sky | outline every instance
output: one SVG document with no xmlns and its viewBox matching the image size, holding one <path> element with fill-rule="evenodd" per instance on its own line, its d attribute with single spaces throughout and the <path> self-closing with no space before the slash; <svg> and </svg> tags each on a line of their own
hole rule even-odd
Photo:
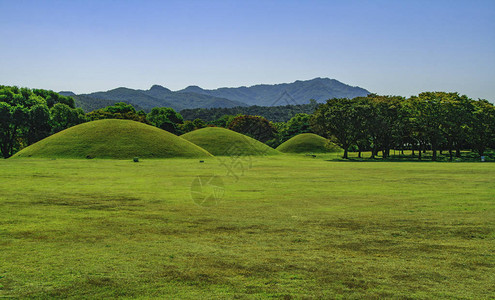
<svg viewBox="0 0 495 300">
<path fill-rule="evenodd" d="M 147 90 L 155 83 L 177 91 L 193 84 L 206 88 L 248 86 L 262 83 L 273 84 L 323 77 L 332 78 L 353 86 L 359 86 L 377 94 L 409 96 L 425 91 L 455 91 L 475 99 L 480 98 L 495 102 L 495 1 L 418 0 L 384 1 L 248 0 L 241 1 L 195 0 L 172 1 L 90 0 L 52 1 L 0 0 L 0 84 L 83 93 L 107 90 L 122 86 Z"/>
</svg>

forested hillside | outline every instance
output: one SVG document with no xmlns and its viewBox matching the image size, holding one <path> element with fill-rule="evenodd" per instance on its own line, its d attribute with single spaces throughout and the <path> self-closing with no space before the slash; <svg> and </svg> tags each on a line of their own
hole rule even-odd
<svg viewBox="0 0 495 300">
<path fill-rule="evenodd" d="M 261 116 L 273 122 L 285 122 L 289 120 L 294 116 L 299 113 L 312 114 L 318 105 L 313 99 L 309 104 L 294 105 L 272 106 L 267 107 L 265 106 L 250 106 L 244 107 L 222 108 L 214 108 L 206 109 L 202 108 L 192 109 L 187 109 L 180 111 L 181 114 L 185 120 L 201 119 L 208 122 L 218 119 L 225 115 L 250 115 Z"/>
<path fill-rule="evenodd" d="M 119 102 L 124 102 L 143 109 L 148 112 L 155 107 L 170 107 L 176 110 L 199 107 L 200 108 L 225 107 L 245 106 L 246 104 L 240 102 L 207 95 L 191 93 L 180 93 L 171 91 L 161 86 L 155 85 L 148 90 L 136 90 L 122 87 L 108 91 L 77 95 L 73 96 L 77 101 L 78 107 L 92 109 L 97 109 Z"/>
</svg>

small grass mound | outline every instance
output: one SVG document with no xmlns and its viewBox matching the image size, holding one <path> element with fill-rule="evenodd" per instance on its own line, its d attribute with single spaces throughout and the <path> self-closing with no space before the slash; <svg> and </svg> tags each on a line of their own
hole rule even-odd
<svg viewBox="0 0 495 300">
<path fill-rule="evenodd" d="M 193 143 L 206 150 L 212 154 L 218 156 L 249 155 L 275 155 L 280 154 L 278 151 L 270 147 L 265 144 L 245 135 L 224 128 L 214 127 L 208 127 L 190 132 L 183 135 L 181 137 Z"/>
<path fill-rule="evenodd" d="M 326 139 L 318 135 L 311 133 L 304 133 L 295 136 L 283 143 L 278 147 L 276 149 L 281 152 L 286 153 L 318 153 L 339 152 L 343 151 L 340 147 L 330 142 Z"/>
<path fill-rule="evenodd" d="M 108 119 L 89 122 L 75 126 L 55 134 L 19 151 L 14 157 L 66 158 L 109 158 L 114 159 L 153 158 L 199 158 L 212 156 L 207 151 L 175 135 L 161 129 L 135 121 L 125 120 Z"/>
</svg>

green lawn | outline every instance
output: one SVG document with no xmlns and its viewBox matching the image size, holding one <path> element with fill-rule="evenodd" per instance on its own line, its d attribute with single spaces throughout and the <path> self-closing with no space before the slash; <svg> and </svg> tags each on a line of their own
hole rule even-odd
<svg viewBox="0 0 495 300">
<path fill-rule="evenodd" d="M 138 163 L 114 160 L 12 159 L 0 161 L 0 297 L 40 297 L 106 298 L 121 297 L 212 299 L 217 298 L 394 298 L 461 298 L 486 299 L 495 297 L 495 163 L 369 162 L 326 161 L 329 157 L 316 157 L 278 155 L 267 157 L 205 159 L 204 164 L 195 159 L 143 160 Z M 198 203 L 197 176 L 203 180 L 215 174 L 223 181 L 224 190 L 216 189 L 220 199 L 210 199 L 198 206 L 191 197 L 191 184 Z"/>
</svg>

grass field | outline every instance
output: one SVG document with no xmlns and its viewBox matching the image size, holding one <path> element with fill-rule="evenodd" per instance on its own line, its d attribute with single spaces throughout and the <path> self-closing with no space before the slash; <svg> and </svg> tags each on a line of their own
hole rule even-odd
<svg viewBox="0 0 495 300">
<path fill-rule="evenodd" d="M 0 297 L 53 297 L 96 298 L 125 297 L 202 299 L 221 298 L 355 298 L 431 298 L 487 299 L 495 297 L 495 163 L 344 162 L 324 160 L 331 157 L 279 156 L 207 159 L 202 163 L 195 159 L 143 160 L 138 163 L 121 160 L 8 159 L 0 161 Z M 191 197 L 191 185 L 195 190 L 198 176 L 204 179 L 212 175 L 219 176 L 224 188 L 217 184 L 215 201 L 196 204 Z"/>
</svg>

